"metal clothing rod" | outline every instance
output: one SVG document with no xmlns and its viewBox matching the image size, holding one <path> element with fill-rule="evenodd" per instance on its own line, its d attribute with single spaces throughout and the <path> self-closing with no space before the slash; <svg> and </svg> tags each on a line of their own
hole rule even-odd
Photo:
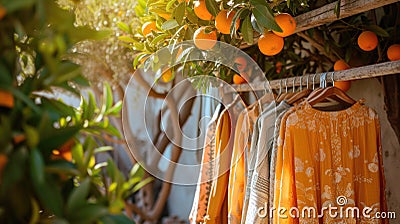
<svg viewBox="0 0 400 224">
<path fill-rule="evenodd" d="M 370 65 L 346 70 L 336 71 L 334 73 L 334 81 L 341 81 L 356 80 L 376 77 L 394 74 L 400 74 L 400 60 L 396 61 L 393 61 Z M 320 84 L 320 77 L 325 74 L 327 74 L 326 82 L 331 82 L 332 72 L 327 72 L 323 73 L 319 73 L 293 77 L 275 80 L 269 82 L 270 89 L 278 89 L 282 86 L 283 88 L 287 87 L 300 86 L 300 81 L 302 84 L 302 86 L 306 86 L 307 80 L 308 80 L 309 85 L 316 84 Z M 237 85 L 233 85 L 234 91 L 239 92 L 261 91 L 265 91 L 267 86 L 263 81 L 258 83 L 245 84 Z M 227 93 L 233 91 L 232 88 L 226 88 L 225 91 Z"/>
</svg>

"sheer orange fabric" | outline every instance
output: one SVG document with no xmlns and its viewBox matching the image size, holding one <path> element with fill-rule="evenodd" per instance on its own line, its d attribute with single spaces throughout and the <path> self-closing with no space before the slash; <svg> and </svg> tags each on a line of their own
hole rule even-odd
<svg viewBox="0 0 400 224">
<path fill-rule="evenodd" d="M 372 210 L 368 215 L 373 216 L 376 211 L 386 211 L 385 188 L 382 159 L 379 120 L 376 112 L 358 102 L 349 108 L 341 111 L 331 112 L 320 111 L 313 108 L 306 102 L 301 108 L 291 113 L 282 121 L 278 143 L 275 183 L 274 214 L 273 223 L 387 223 L 388 220 L 372 219 L 362 215 L 363 210 L 369 206 Z M 328 208 L 337 208 L 333 213 L 329 214 Z M 357 208 L 361 212 L 358 219 L 357 215 Z M 323 214 L 322 218 L 317 216 Z"/>
</svg>

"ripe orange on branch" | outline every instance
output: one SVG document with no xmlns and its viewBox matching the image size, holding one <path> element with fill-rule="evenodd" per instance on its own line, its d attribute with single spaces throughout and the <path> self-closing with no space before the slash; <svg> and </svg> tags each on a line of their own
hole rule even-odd
<svg viewBox="0 0 400 224">
<path fill-rule="evenodd" d="M 378 44 L 378 40 L 377 36 L 374 32 L 370 31 L 364 31 L 359 35 L 358 40 L 358 45 L 362 50 L 366 51 L 370 51 L 374 50 L 377 46 Z"/>
<path fill-rule="evenodd" d="M 208 50 L 214 47 L 216 43 L 217 38 L 217 34 L 215 30 L 210 31 L 212 32 L 207 32 L 207 27 L 200 27 L 200 28 L 196 30 L 193 37 L 194 43 L 196 46 L 198 48 L 202 50 Z"/>
<path fill-rule="evenodd" d="M 221 10 L 217 15 L 215 19 L 215 26 L 220 33 L 225 34 L 230 34 L 230 28 L 233 21 L 233 17 L 235 16 L 235 11 L 228 12 L 228 10 L 227 10 L 223 9 L 225 10 Z M 240 20 L 237 20 L 235 26 L 236 30 L 239 28 L 240 24 Z"/>
<path fill-rule="evenodd" d="M 334 84 L 335 87 L 340 89 L 345 92 L 350 89 L 351 85 L 351 81 L 335 81 Z M 341 60 L 337 60 L 334 65 L 334 71 L 345 70 L 350 68 L 350 67 L 344 60 L 340 59 Z"/>
<path fill-rule="evenodd" d="M 246 83 L 246 80 L 241 76 L 237 74 L 236 73 L 233 77 L 233 83 L 236 84 L 241 84 Z"/>
<path fill-rule="evenodd" d="M 0 106 L 6 107 L 9 108 L 13 108 L 14 106 L 14 97 L 10 92 L 2 90 L 0 90 Z"/>
<path fill-rule="evenodd" d="M 345 70 L 350 68 L 350 67 L 344 60 L 340 59 L 341 60 L 337 60 L 334 64 L 334 71 Z"/>
<path fill-rule="evenodd" d="M 274 31 L 273 32 L 277 35 L 281 37 L 286 37 L 291 35 L 295 32 L 296 26 L 296 22 L 293 17 L 289 14 L 285 13 L 282 13 L 275 16 L 275 20 L 276 22 L 282 30 L 282 32 Z"/>
<path fill-rule="evenodd" d="M 283 38 L 271 32 L 267 32 L 260 36 L 260 37 L 258 41 L 258 46 L 260 50 L 264 55 L 271 56 L 275 55 L 279 53 L 280 53 L 284 46 L 284 42 Z"/>
<path fill-rule="evenodd" d="M 205 0 L 199 0 L 194 2 L 194 12 L 198 18 L 202 19 L 203 20 L 211 20 L 213 16 L 212 15 L 208 10 L 206 6 Z"/>
<path fill-rule="evenodd" d="M 390 46 L 387 51 L 387 56 L 390 61 L 393 61 L 400 60 L 400 44 L 394 44 Z"/>
<path fill-rule="evenodd" d="M 152 31 L 156 31 L 158 30 L 156 26 L 156 23 L 153 21 L 149 22 L 147 22 L 143 24 L 142 29 L 142 34 L 145 36 L 150 35 Z"/>
</svg>

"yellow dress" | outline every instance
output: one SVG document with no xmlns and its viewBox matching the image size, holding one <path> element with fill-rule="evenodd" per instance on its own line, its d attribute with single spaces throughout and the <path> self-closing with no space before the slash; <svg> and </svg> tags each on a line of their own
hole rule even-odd
<svg viewBox="0 0 400 224">
<path fill-rule="evenodd" d="M 276 165 L 273 223 L 387 223 L 387 220 L 371 219 L 366 216 L 373 216 L 375 211 L 386 211 L 385 186 L 382 161 L 379 119 L 376 112 L 358 102 L 344 110 L 332 112 L 319 111 L 313 108 L 306 101 L 300 108 L 290 113 L 282 119 L 279 138 Z M 369 206 L 372 210 L 363 217 L 363 211 L 369 210 Z M 356 218 L 358 209 L 360 216 Z"/>
</svg>

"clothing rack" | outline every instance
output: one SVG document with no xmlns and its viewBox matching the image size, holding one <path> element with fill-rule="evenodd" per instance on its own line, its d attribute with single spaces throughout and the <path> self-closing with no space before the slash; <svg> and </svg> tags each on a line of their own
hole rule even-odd
<svg viewBox="0 0 400 224">
<path fill-rule="evenodd" d="M 240 92 L 263 91 L 268 90 L 268 84 L 270 89 L 274 89 L 287 88 L 291 87 L 300 86 L 300 81 L 302 84 L 302 86 L 306 86 L 308 81 L 308 85 L 311 86 L 319 84 L 322 78 L 325 74 L 325 81 L 332 83 L 332 81 L 341 81 L 356 80 L 377 77 L 394 74 L 400 74 L 400 60 L 398 61 L 393 61 L 376 64 L 345 70 L 312 74 L 308 74 L 303 76 L 299 76 L 269 81 L 269 84 L 264 82 L 236 85 L 231 85 L 234 87 L 226 88 L 224 89 L 224 93 L 235 92 Z"/>
</svg>

